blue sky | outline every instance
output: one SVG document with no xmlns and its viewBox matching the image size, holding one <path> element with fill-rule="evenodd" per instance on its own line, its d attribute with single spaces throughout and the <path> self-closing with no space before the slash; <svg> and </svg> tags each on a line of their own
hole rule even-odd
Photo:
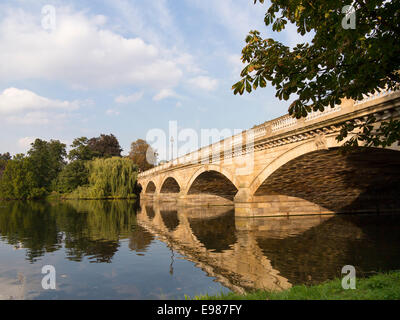
<svg viewBox="0 0 400 320">
<path fill-rule="evenodd" d="M 203 129 L 246 129 L 287 113 L 289 102 L 278 101 L 271 86 L 248 95 L 234 96 L 231 90 L 232 84 L 238 81 L 241 68 L 240 55 L 248 30 L 257 29 L 266 37 L 274 37 L 291 46 L 304 41 L 292 26 L 282 33 L 274 33 L 263 24 L 264 14 L 268 4 L 253 4 L 253 0 L 108 0 L 62 1 L 15 0 L 0 2 L 0 126 L 0 152 L 25 153 L 34 138 L 58 139 L 69 145 L 75 137 L 85 136 L 90 137 L 112 133 L 117 136 L 126 155 L 129 151 L 130 143 L 139 138 L 146 138 L 149 130 L 157 128 L 168 132 L 169 121 L 177 121 L 179 130 L 191 128 L 199 132 Z M 49 15 L 41 13 L 45 4 L 55 7 L 55 28 L 50 30 L 43 27 L 42 22 Z M 160 150 L 160 158 L 169 158 L 165 150 Z"/>
</svg>

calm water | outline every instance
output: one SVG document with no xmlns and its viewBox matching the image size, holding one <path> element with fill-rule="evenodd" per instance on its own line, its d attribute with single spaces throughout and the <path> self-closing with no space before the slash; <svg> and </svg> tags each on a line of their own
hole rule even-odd
<svg viewBox="0 0 400 320">
<path fill-rule="evenodd" d="M 281 290 L 300 283 L 313 284 L 340 276 L 341 268 L 345 265 L 355 265 L 359 277 L 371 275 L 375 272 L 400 269 L 400 215 L 379 216 L 375 215 L 349 216 L 313 216 L 282 218 L 235 219 L 232 208 L 179 208 L 169 205 L 142 204 L 139 208 L 129 201 L 73 201 L 69 202 L 0 202 L 0 299 L 183 299 L 185 295 L 192 296 L 203 293 L 212 294 L 231 290 L 239 292 L 251 289 L 264 289 Z M 43 290 L 41 284 L 43 275 L 40 270 L 46 265 L 53 265 L 56 270 L 57 290 Z"/>
</svg>

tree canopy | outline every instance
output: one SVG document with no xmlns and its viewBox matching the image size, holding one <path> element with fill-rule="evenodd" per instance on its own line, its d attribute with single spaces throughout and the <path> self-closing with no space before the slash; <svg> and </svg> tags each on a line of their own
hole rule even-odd
<svg viewBox="0 0 400 320">
<path fill-rule="evenodd" d="M 94 157 L 104 158 L 113 157 L 121 157 L 122 148 L 120 146 L 118 139 L 112 134 L 108 135 L 102 134 L 99 137 L 93 138 L 88 141 L 88 146 L 93 153 L 94 153 Z"/>
<path fill-rule="evenodd" d="M 79 137 L 81 138 L 76 138 L 71 145 L 71 149 L 69 153 L 68 154 L 68 159 L 72 161 L 76 160 L 80 160 L 84 161 L 93 159 L 94 155 L 94 154 L 93 150 L 88 146 L 89 139 L 85 137 Z"/>
<path fill-rule="evenodd" d="M 9 152 L 2 154 L 0 154 L 0 160 L 4 160 L 6 161 L 11 160 L 11 156 Z"/>
<path fill-rule="evenodd" d="M 53 190 L 59 192 L 63 194 L 69 193 L 73 191 L 80 186 L 84 186 L 84 185 L 88 184 L 89 171 L 86 165 L 86 161 L 80 160 L 75 160 L 66 165 L 60 173 L 55 181 L 54 180 Z"/>
<path fill-rule="evenodd" d="M 130 159 L 117 157 L 102 159 L 99 158 L 86 162 L 86 165 L 89 173 L 87 186 L 81 186 L 76 189 L 71 196 L 73 198 L 96 199 L 115 198 L 134 198 L 137 190 L 137 167 Z"/>
<path fill-rule="evenodd" d="M 0 179 L 4 171 L 7 164 L 8 160 L 12 160 L 11 159 L 10 153 L 6 152 L 8 153 L 0 154 Z"/>
<path fill-rule="evenodd" d="M 269 81 L 276 90 L 276 98 L 287 100 L 294 94 L 295 98 L 289 108 L 289 114 L 297 118 L 306 117 L 309 112 L 320 110 L 340 104 L 343 98 L 359 100 L 365 95 L 384 89 L 398 89 L 400 81 L 400 1 L 371 0 L 342 1 L 336 0 L 332 1 L 320 0 L 307 1 L 301 0 L 272 0 L 265 16 L 265 24 L 278 32 L 284 29 L 287 23 L 296 24 L 298 34 L 304 35 L 311 32 L 314 36 L 311 43 L 303 43 L 291 48 L 272 38 L 263 39 L 259 31 L 253 29 L 246 38 L 246 45 L 242 51 L 242 62 L 246 64 L 241 73 L 242 79 L 233 86 L 234 95 L 266 87 Z M 384 123 L 374 132 L 371 126 L 375 119 L 371 116 L 366 123 L 359 125 L 360 133 L 348 142 L 351 145 L 358 145 L 359 140 L 369 145 L 386 147 L 400 140 L 400 122 L 394 119 Z M 343 140 L 356 126 L 353 122 L 344 126 L 337 140 Z M 356 18 L 355 28 L 346 26 L 347 19 Z M 353 10 L 346 9 L 345 5 L 353 5 Z M 265 0 L 254 0 L 254 2 L 263 4 Z"/>
<path fill-rule="evenodd" d="M 0 184 L 0 198 L 9 199 L 34 199 L 43 197 L 46 193 L 46 189 L 40 185 L 40 178 L 35 173 L 35 165 L 31 158 L 19 156 L 11 160 L 9 160 L 1 177 Z"/>
<path fill-rule="evenodd" d="M 154 167 L 155 163 L 156 163 L 158 154 L 152 148 L 145 140 L 139 139 L 131 144 L 131 150 L 129 154 L 129 158 L 136 164 L 141 172 L 148 170 Z"/>
<path fill-rule="evenodd" d="M 17 154 L 11 159 L 10 153 L 0 154 L 0 199 L 35 199 L 42 198 L 54 191 L 63 194 L 69 194 L 79 189 L 79 192 L 75 194 L 93 198 L 116 197 L 132 197 L 139 192 L 136 181 L 137 175 L 137 166 L 129 159 L 124 159 L 120 156 L 122 150 L 116 137 L 112 135 L 102 135 L 100 137 L 89 139 L 85 137 L 78 138 L 73 141 L 71 150 L 68 155 L 70 162 L 66 163 L 66 145 L 57 140 L 44 141 L 38 138 L 32 143 L 27 155 Z"/>
<path fill-rule="evenodd" d="M 29 158 L 33 165 L 32 169 L 40 188 L 44 188 L 49 191 L 50 191 L 51 184 L 55 178 L 56 179 L 58 175 L 62 170 L 66 163 L 64 160 L 67 154 L 66 151 L 66 145 L 57 140 L 50 140 L 50 142 L 45 141 L 40 139 L 36 139 L 31 145 L 31 148 L 28 153 Z"/>
</svg>

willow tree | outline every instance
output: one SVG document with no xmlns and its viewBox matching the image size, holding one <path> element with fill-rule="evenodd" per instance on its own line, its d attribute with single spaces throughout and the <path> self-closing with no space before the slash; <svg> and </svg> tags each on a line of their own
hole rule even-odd
<svg viewBox="0 0 400 320">
<path fill-rule="evenodd" d="M 136 197 L 135 192 L 137 189 L 137 178 L 138 172 L 137 167 L 130 159 L 126 158 L 113 157 L 106 159 L 98 158 L 86 163 L 89 173 L 88 182 L 89 182 L 88 186 L 80 187 L 72 194 L 72 197 L 92 199 L 121 198 L 132 198 Z"/>
<path fill-rule="evenodd" d="M 340 103 L 343 98 L 359 100 L 365 95 L 384 89 L 398 89 L 400 81 L 400 1 L 372 0 L 314 0 L 310 1 L 300 0 L 271 0 L 265 16 L 265 24 L 277 32 L 282 31 L 289 22 L 295 25 L 299 34 L 303 35 L 310 33 L 313 37 L 311 43 L 301 43 L 291 48 L 272 38 L 263 39 L 259 31 L 251 31 L 246 40 L 246 45 L 242 51 L 242 62 L 247 64 L 241 73 L 242 79 L 232 86 L 235 95 L 266 87 L 268 82 L 275 87 L 277 98 L 287 100 L 294 94 L 295 98 L 289 109 L 289 114 L 297 118 L 306 117 L 309 112 L 332 107 Z M 400 141 L 400 121 L 394 120 L 383 122 L 377 130 L 373 130 L 374 117 L 370 117 L 366 123 L 360 125 L 360 134 L 349 141 L 349 145 L 357 145 L 359 141 L 369 145 L 385 147 Z M 344 126 L 337 140 L 343 140 L 356 126 L 353 122 Z M 252 0 L 263 4 L 265 0 Z"/>
</svg>

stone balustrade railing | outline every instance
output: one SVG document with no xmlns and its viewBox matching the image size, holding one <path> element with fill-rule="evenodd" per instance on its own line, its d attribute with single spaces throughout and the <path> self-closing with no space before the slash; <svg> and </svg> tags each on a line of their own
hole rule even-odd
<svg viewBox="0 0 400 320">
<path fill-rule="evenodd" d="M 172 168 L 180 165 L 184 165 L 201 162 L 203 159 L 207 159 L 212 156 L 219 155 L 220 152 L 226 149 L 234 149 L 233 154 L 227 157 L 238 155 L 242 153 L 241 148 L 243 139 L 249 139 L 254 141 L 265 136 L 269 133 L 274 133 L 281 130 L 296 126 L 299 123 L 297 119 L 288 115 L 275 120 L 269 121 L 263 124 L 223 140 L 180 157 L 139 174 L 139 177 L 143 177 L 154 174 L 154 173 Z M 324 116 L 342 111 L 342 105 L 338 105 L 333 108 L 327 108 L 322 112 L 319 111 L 310 113 L 304 120 L 305 122 L 309 122 Z M 386 96 L 394 92 L 394 90 L 381 90 L 364 97 L 362 100 L 353 102 L 354 106 L 362 104 L 366 102 Z M 245 135 L 248 138 L 244 138 Z"/>
<path fill-rule="evenodd" d="M 363 99 L 354 102 L 354 105 L 359 105 L 364 103 L 370 101 L 386 96 L 398 90 L 388 89 L 381 89 L 383 90 L 378 90 L 373 93 L 367 95 L 363 95 Z"/>
<path fill-rule="evenodd" d="M 275 132 L 279 130 L 288 128 L 293 126 L 297 124 L 297 119 L 292 117 L 288 115 L 276 121 L 272 124 L 272 132 Z"/>
<path fill-rule="evenodd" d="M 333 108 L 329 108 L 331 107 L 326 108 L 323 112 L 319 111 L 309 113 L 305 120 L 306 122 L 314 120 L 327 115 L 341 111 L 342 109 L 341 105 L 337 105 Z"/>
</svg>

